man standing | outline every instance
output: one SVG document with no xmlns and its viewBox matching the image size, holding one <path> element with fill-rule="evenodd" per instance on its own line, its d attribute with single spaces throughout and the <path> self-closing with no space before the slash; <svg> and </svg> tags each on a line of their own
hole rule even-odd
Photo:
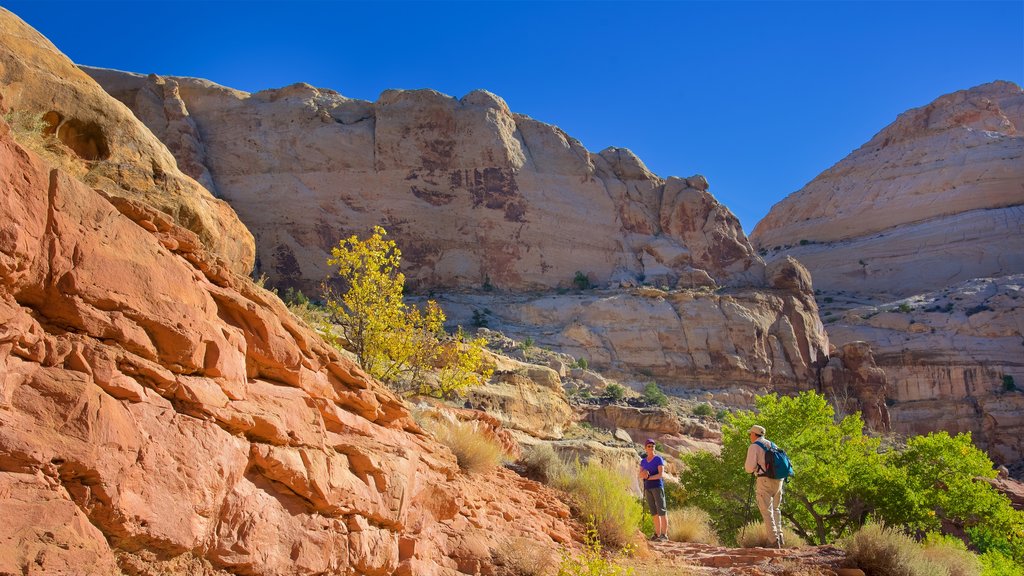
<svg viewBox="0 0 1024 576">
<path fill-rule="evenodd" d="M 783 547 L 783 538 L 781 520 L 781 504 L 784 480 L 766 477 L 767 467 L 765 457 L 772 444 L 765 436 L 765 428 L 759 425 L 753 425 L 749 431 L 750 445 L 747 452 L 745 464 L 745 470 L 749 473 L 756 475 L 756 498 L 765 526 L 766 533 L 770 540 L 774 540 L 775 545 L 778 549 Z"/>
<path fill-rule="evenodd" d="M 665 463 L 661 456 L 655 454 L 655 440 L 647 439 L 645 445 L 646 456 L 640 459 L 639 477 L 644 480 L 644 497 L 653 519 L 654 533 L 652 540 L 667 541 L 667 523 L 666 500 L 663 477 Z"/>
</svg>

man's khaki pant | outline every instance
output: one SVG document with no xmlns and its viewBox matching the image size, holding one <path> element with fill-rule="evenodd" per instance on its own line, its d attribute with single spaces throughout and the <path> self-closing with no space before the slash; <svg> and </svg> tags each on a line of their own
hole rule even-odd
<svg viewBox="0 0 1024 576">
<path fill-rule="evenodd" d="M 756 498 L 765 526 L 766 533 L 770 541 L 779 545 L 783 543 L 781 517 L 781 504 L 783 488 L 783 480 L 764 477 L 756 477 Z"/>
</svg>

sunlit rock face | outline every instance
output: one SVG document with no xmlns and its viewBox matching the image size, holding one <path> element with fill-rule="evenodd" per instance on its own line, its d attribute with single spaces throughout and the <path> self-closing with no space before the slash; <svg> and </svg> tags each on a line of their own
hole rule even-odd
<svg viewBox="0 0 1024 576">
<path fill-rule="evenodd" d="M 1022 394 L 1014 390 L 1024 379 L 1024 312 L 1020 276 L 1024 271 L 1024 91 L 1010 82 L 995 82 L 940 97 L 926 106 L 906 112 L 867 143 L 777 205 L 755 229 L 751 240 L 768 261 L 785 256 L 798 258 L 812 273 L 820 307 L 831 340 L 838 345 L 859 341 L 869 342 L 878 365 L 887 376 L 892 429 L 904 433 L 924 433 L 932 430 L 967 431 L 998 461 L 1024 472 L 1024 446 L 1020 445 Z"/>
<path fill-rule="evenodd" d="M 5 107 L 15 115 L 44 117 L 47 132 L 51 133 L 81 161 L 76 170 L 84 181 L 108 194 L 141 200 L 167 214 L 178 224 L 196 233 L 205 246 L 222 258 L 224 265 L 237 272 L 247 273 L 252 269 L 255 253 L 254 239 L 230 206 L 214 197 L 202 186 L 178 169 L 174 156 L 144 125 L 45 38 L 7 10 L 0 8 L 0 89 Z"/>
<path fill-rule="evenodd" d="M 195 79 L 149 76 L 86 68 L 110 93 L 124 102 L 175 152 L 180 165 L 233 205 L 257 238 L 260 269 L 275 283 L 314 290 L 326 275 L 329 250 L 340 238 L 365 233 L 374 225 L 383 224 L 402 248 L 408 277 L 417 289 L 492 287 L 513 291 L 571 286 L 577 270 L 597 284 L 641 278 L 675 285 L 680 279 L 732 285 L 763 283 L 764 266 L 751 248 L 736 218 L 710 196 L 704 177 L 662 179 L 653 175 L 630 150 L 610 148 L 594 154 L 556 127 L 513 113 L 501 98 L 481 90 L 456 99 L 431 90 L 385 91 L 376 102 L 349 99 L 333 91 L 302 84 L 250 94 Z"/>
<path fill-rule="evenodd" d="M 421 431 L 400 399 L 298 322 L 276 296 L 252 283 L 239 256 L 252 243 L 232 211 L 189 178 L 173 172 L 174 159 L 144 127 L 21 21 L 0 9 L 0 114 L 45 102 L 66 117 L 81 118 L 94 144 L 77 146 L 72 136 L 44 157 L 30 150 L 41 135 L 0 123 L 0 445 L 0 574 L 413 574 L 494 573 L 493 553 L 512 539 L 540 553 L 560 543 L 573 548 L 581 530 L 554 491 L 496 466 L 483 483 L 459 469 L 452 452 Z M 147 188 L 145 173 L 156 166 L 179 185 L 181 208 L 169 214 L 163 187 Z M 91 180 L 89 168 L 116 159 L 119 179 Z M 184 216 L 193 208 L 210 219 L 197 222 Z M 62 90 L 72 85 L 80 108 Z M 57 88 L 40 96 L 48 81 Z"/>
<path fill-rule="evenodd" d="M 745 386 L 794 389 L 811 387 L 828 348 L 807 281 L 780 284 L 749 244 L 737 219 L 709 193 L 704 177 L 660 179 L 628 150 L 612 148 L 593 154 L 558 128 L 512 112 L 498 96 L 479 90 L 458 100 L 430 90 L 384 92 L 376 102 L 359 101 L 303 84 L 249 94 L 194 79 L 139 75 L 86 68 L 113 95 L 124 102 L 174 150 L 179 160 L 234 206 L 256 235 L 260 269 L 276 284 L 316 291 L 327 272 L 329 249 L 351 233 L 363 235 L 375 224 L 384 224 L 403 251 L 403 269 L 416 292 L 436 295 L 472 292 L 504 309 L 506 328 L 541 321 L 534 303 L 500 296 L 536 292 L 552 297 L 538 305 L 555 310 L 542 332 L 561 334 L 548 342 L 559 349 L 593 359 L 596 367 L 650 372 L 680 388 Z M 615 293 L 578 315 L 574 301 L 555 293 L 579 286 L 580 281 Z M 674 294 L 659 304 L 631 289 L 644 284 Z M 190 121 L 167 120 L 167 107 L 184 111 Z"/>
</svg>

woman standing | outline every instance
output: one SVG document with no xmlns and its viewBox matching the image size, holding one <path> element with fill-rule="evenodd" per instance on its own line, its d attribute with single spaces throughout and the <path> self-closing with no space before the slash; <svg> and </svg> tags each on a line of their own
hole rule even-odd
<svg viewBox="0 0 1024 576">
<path fill-rule="evenodd" d="M 654 529 L 654 534 L 651 539 L 657 541 L 667 541 L 667 523 L 666 500 L 663 477 L 665 463 L 661 456 L 655 454 L 656 445 L 654 439 L 647 439 L 645 443 L 646 454 L 640 461 L 639 477 L 644 481 L 644 497 L 653 519 Z"/>
</svg>

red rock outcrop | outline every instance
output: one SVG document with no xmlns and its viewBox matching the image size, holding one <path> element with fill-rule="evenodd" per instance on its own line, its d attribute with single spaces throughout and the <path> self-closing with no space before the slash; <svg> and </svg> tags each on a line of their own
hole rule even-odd
<svg viewBox="0 0 1024 576">
<path fill-rule="evenodd" d="M 48 132 L 53 134 L 81 160 L 76 169 L 90 186 L 104 190 L 108 194 L 141 200 L 167 214 L 179 225 L 196 233 L 205 246 L 223 258 L 224 265 L 236 272 L 246 274 L 251 271 L 255 256 L 254 239 L 231 207 L 179 170 L 174 157 L 160 141 L 120 103 L 109 95 L 94 81 L 40 34 L 7 10 L 0 6 L 0 88 L 6 108 L 24 115 L 44 116 Z"/>
<path fill-rule="evenodd" d="M 0 408 L 0 573 L 115 574 L 144 567 L 252 574 L 443 574 L 492 570 L 491 554 L 508 538 L 526 538 L 543 548 L 573 541 L 568 509 L 551 491 L 499 467 L 484 480 L 460 472 L 451 453 L 420 432 L 400 400 L 294 320 L 277 298 L 229 269 L 194 234 L 144 202 L 92 189 L 64 171 L 47 165 L 15 142 L 6 123 L 0 122 Z"/>
</svg>

